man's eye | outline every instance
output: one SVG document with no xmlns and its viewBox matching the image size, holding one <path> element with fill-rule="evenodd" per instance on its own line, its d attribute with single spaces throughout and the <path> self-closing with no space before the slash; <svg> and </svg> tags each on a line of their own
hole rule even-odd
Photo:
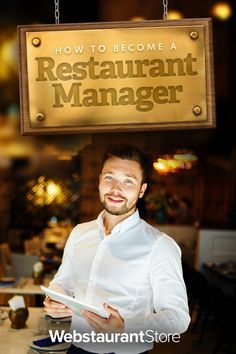
<svg viewBox="0 0 236 354">
<path fill-rule="evenodd" d="M 112 176 L 105 176 L 105 180 L 112 180 Z"/>
<path fill-rule="evenodd" d="M 133 181 L 129 179 L 126 179 L 124 182 L 127 184 L 133 184 Z"/>
</svg>

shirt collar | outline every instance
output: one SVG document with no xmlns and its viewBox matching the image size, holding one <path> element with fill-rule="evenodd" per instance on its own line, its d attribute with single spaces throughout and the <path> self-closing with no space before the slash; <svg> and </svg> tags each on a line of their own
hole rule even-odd
<svg viewBox="0 0 236 354">
<path fill-rule="evenodd" d="M 136 209 L 136 211 L 131 215 L 122 221 L 118 224 L 112 229 L 111 234 L 120 233 L 125 231 L 136 224 L 140 221 L 140 218 L 138 209 Z M 97 223 L 100 229 L 104 231 L 104 227 L 103 222 L 105 211 L 103 210 L 98 216 L 96 220 Z"/>
</svg>

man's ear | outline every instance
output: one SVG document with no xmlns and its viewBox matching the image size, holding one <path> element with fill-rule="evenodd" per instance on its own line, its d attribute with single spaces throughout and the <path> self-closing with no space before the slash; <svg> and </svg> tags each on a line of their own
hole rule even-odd
<svg viewBox="0 0 236 354">
<path fill-rule="evenodd" d="M 147 188 L 147 183 L 143 183 L 140 190 L 139 197 L 140 198 L 142 198 Z"/>
</svg>

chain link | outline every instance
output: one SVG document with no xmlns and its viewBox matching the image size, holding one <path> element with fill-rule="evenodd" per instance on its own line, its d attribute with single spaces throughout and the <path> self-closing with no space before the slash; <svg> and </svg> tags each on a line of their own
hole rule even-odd
<svg viewBox="0 0 236 354">
<path fill-rule="evenodd" d="M 168 0 L 163 0 L 163 18 L 165 21 L 168 17 Z"/>
<path fill-rule="evenodd" d="M 55 8 L 55 24 L 59 24 L 60 13 L 59 10 L 59 0 L 54 0 Z"/>
</svg>

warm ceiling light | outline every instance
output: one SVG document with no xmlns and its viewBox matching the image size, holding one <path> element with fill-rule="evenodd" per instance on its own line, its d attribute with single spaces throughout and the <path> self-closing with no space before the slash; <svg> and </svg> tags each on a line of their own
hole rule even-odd
<svg viewBox="0 0 236 354">
<path fill-rule="evenodd" d="M 154 162 L 153 165 L 154 169 L 160 174 L 168 174 L 169 172 L 169 168 L 165 160 L 159 158 L 158 161 Z"/>
<path fill-rule="evenodd" d="M 135 16 L 131 18 L 131 21 L 141 21 L 145 20 L 145 18 L 141 16 Z"/>
<path fill-rule="evenodd" d="M 46 189 L 47 193 L 49 194 L 52 199 L 53 199 L 58 195 L 61 193 L 61 187 L 57 184 L 54 182 L 49 180 L 47 184 Z"/>
<path fill-rule="evenodd" d="M 198 159 L 196 155 L 191 151 L 182 150 L 178 150 L 175 154 L 162 155 L 164 156 L 158 158 L 153 164 L 154 169 L 160 174 L 165 174 L 174 173 L 178 172 L 182 170 L 188 170 L 192 168 L 194 166 Z"/>
<path fill-rule="evenodd" d="M 176 160 L 189 161 L 193 161 L 191 162 L 197 161 L 198 157 L 197 159 L 197 156 L 190 152 L 188 153 L 178 153 L 174 154 L 174 159 Z"/>
<path fill-rule="evenodd" d="M 183 15 L 180 11 L 176 10 L 169 10 L 168 13 L 168 20 L 181 19 L 183 18 Z"/>
<path fill-rule="evenodd" d="M 212 16 L 218 19 L 223 21 L 229 19 L 232 15 L 232 8 L 229 3 L 221 1 L 222 2 L 216 2 L 218 3 L 214 4 L 211 10 Z"/>
<path fill-rule="evenodd" d="M 29 189 L 27 193 L 26 194 L 26 198 L 36 206 L 42 207 L 46 205 L 51 205 L 49 204 L 54 203 L 60 205 L 61 205 L 65 202 L 66 198 L 66 187 L 59 183 L 52 180 L 48 180 L 45 176 L 41 176 L 36 180 L 30 180 L 27 184 L 27 185 Z"/>
<path fill-rule="evenodd" d="M 15 35 L 12 38 L 12 36 L 5 33 L 3 33 L 2 35 L 1 33 L 0 44 L 0 60 L 1 64 L 0 69 L 0 80 L 2 81 L 6 81 L 12 78 L 12 74 L 17 75 L 17 41 Z"/>
</svg>

